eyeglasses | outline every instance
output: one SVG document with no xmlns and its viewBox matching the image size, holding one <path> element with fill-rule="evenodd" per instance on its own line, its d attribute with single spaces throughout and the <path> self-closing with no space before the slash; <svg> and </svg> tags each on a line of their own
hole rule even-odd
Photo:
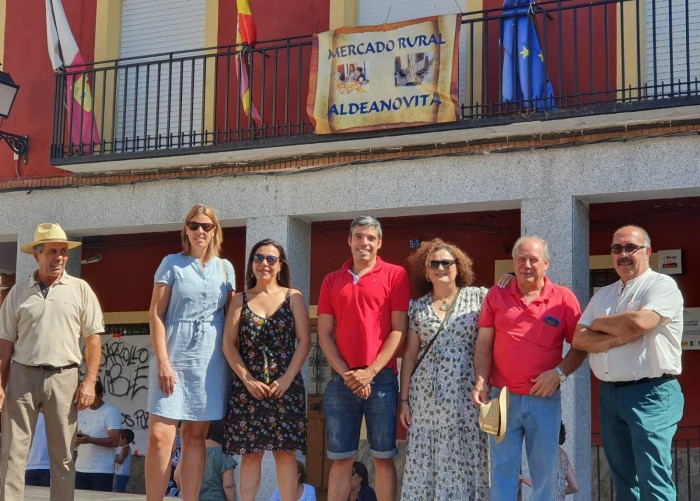
<svg viewBox="0 0 700 501">
<path fill-rule="evenodd" d="M 611 253 L 616 255 L 622 253 L 623 251 L 628 254 L 633 254 L 638 250 L 646 248 L 646 246 L 640 246 L 633 244 L 619 245 L 621 244 L 613 244 L 610 248 Z"/>
<path fill-rule="evenodd" d="M 430 260 L 429 265 L 431 270 L 438 270 L 441 265 L 445 270 L 446 270 L 450 268 L 455 262 L 455 260 Z"/>
<path fill-rule="evenodd" d="M 186 225 L 191 231 L 196 231 L 200 228 L 201 228 L 206 232 L 208 232 L 215 228 L 215 225 L 211 223 L 202 223 L 193 221 L 189 221 Z"/>
<path fill-rule="evenodd" d="M 272 255 L 254 254 L 253 259 L 256 263 L 260 264 L 264 261 L 266 261 L 268 265 L 273 266 L 279 261 L 280 261 L 281 263 L 282 259 L 276 256 Z"/>
</svg>

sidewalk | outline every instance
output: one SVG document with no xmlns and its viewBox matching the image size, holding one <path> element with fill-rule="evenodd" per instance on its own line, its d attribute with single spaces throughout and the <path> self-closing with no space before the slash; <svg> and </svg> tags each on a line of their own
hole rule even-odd
<svg viewBox="0 0 700 501">
<path fill-rule="evenodd" d="M 146 499 L 145 495 L 137 494 L 126 494 L 111 492 L 103 492 L 75 490 L 75 501 L 107 501 L 111 500 L 126 501 L 130 500 L 135 501 L 137 500 L 142 501 Z M 25 489 L 25 501 L 36 501 L 49 500 L 50 488 L 27 486 Z"/>
</svg>

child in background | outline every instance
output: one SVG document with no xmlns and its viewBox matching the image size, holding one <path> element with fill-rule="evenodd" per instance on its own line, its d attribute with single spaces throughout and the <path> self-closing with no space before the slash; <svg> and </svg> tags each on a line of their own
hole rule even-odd
<svg viewBox="0 0 700 501">
<path fill-rule="evenodd" d="M 555 501 L 565 501 L 566 495 L 576 493 L 579 489 L 576 477 L 571 463 L 566 452 L 562 447 L 566 439 L 566 430 L 562 421 L 560 425 L 559 442 L 559 446 L 556 487 L 556 497 Z M 530 479 L 526 478 L 521 478 L 521 482 L 530 487 L 532 487 Z"/>
<path fill-rule="evenodd" d="M 134 443 L 134 432 L 130 429 L 121 429 L 120 434 L 119 447 L 116 448 L 115 463 L 115 483 L 116 491 L 122 493 L 126 492 L 126 487 L 130 477 L 131 459 L 131 449 L 130 444 Z"/>
</svg>

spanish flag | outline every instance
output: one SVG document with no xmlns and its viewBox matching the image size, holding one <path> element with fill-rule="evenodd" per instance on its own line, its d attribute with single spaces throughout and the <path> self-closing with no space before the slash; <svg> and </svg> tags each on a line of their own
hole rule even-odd
<svg viewBox="0 0 700 501">
<path fill-rule="evenodd" d="M 252 110 L 252 117 L 258 127 L 261 126 L 262 121 L 259 113 L 251 99 L 248 56 L 253 55 L 247 50 L 254 45 L 257 39 L 257 31 L 248 0 L 236 0 L 237 6 L 237 42 L 236 69 L 240 84 L 240 96 L 243 109 L 247 116 L 251 116 L 251 108 Z"/>
<path fill-rule="evenodd" d="M 89 79 L 90 71 L 81 54 L 71 30 L 62 5 L 61 0 L 46 0 L 46 13 L 48 52 L 54 71 L 59 72 L 70 66 L 70 71 L 75 73 L 67 77 L 67 85 L 66 103 L 70 124 L 70 130 L 69 145 L 82 145 L 83 152 L 87 153 L 100 142 L 100 135 L 98 131 L 93 108 L 93 99 Z"/>
</svg>

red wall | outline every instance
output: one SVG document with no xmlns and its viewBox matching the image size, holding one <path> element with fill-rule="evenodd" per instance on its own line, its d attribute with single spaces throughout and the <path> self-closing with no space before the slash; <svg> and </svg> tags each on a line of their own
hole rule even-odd
<svg viewBox="0 0 700 501">
<path fill-rule="evenodd" d="M 608 44 L 607 57 L 608 77 L 607 82 L 605 68 L 606 56 L 605 33 L 605 8 L 598 6 L 590 10 L 593 23 L 589 23 L 589 10 L 583 8 L 552 13 L 552 19 L 547 18 L 542 14 L 537 14 L 537 27 L 543 49 L 546 41 L 547 68 L 554 90 L 555 96 L 574 96 L 616 87 L 616 14 L 615 5 L 609 5 L 607 9 L 607 38 Z M 494 18 L 500 15 L 500 11 L 489 13 L 490 21 L 484 22 L 484 46 L 488 53 L 484 55 L 488 81 L 486 103 L 502 101 L 499 83 L 502 61 L 502 49 L 500 45 L 501 28 L 500 21 Z M 501 9 L 504 0 L 484 0 L 484 9 Z M 588 0 L 573 0 L 565 3 L 566 7 L 591 4 Z M 597 30 L 593 39 L 589 40 L 591 25 Z M 594 102 L 587 96 L 583 96 L 578 102 Z M 550 3 L 543 8 L 550 9 L 557 5 Z M 594 74 L 591 83 L 591 70 Z"/>
<path fill-rule="evenodd" d="M 98 254 L 102 254 L 102 260 L 96 263 L 82 265 L 81 277 L 88 281 L 99 299 L 104 312 L 141 311 L 148 310 L 153 286 L 153 277 L 158 266 L 165 255 L 181 251 L 179 231 L 166 233 L 150 233 L 126 235 L 114 235 L 85 239 L 82 248 L 82 259 L 86 259 Z M 245 228 L 226 228 L 224 232 L 224 243 L 222 256 L 230 260 L 236 272 L 236 289 L 241 290 L 244 280 Z"/>
<path fill-rule="evenodd" d="M 493 286 L 493 259 L 508 259 L 513 244 L 520 235 L 520 210 L 507 211 L 497 211 L 381 219 L 383 230 L 383 242 L 379 255 L 386 261 L 401 265 L 406 265 L 406 259 L 413 250 L 408 246 L 411 240 L 427 240 L 437 237 L 454 243 L 464 250 L 474 261 L 475 285 Z M 314 223 L 312 227 L 311 266 L 311 304 L 317 304 L 322 280 L 326 274 L 336 270 L 351 256 L 347 241 L 351 220 L 342 221 Z"/>
<path fill-rule="evenodd" d="M 328 30 L 329 22 L 329 0 L 296 0 L 292 2 L 277 0 L 248 0 L 256 24 L 258 44 L 248 57 L 251 70 L 250 75 L 253 102 L 261 115 L 266 126 L 282 126 L 281 130 L 276 128 L 274 133 L 293 135 L 303 131 L 298 127 L 301 122 L 308 122 L 305 109 L 310 67 L 311 48 L 309 35 Z M 236 75 L 236 63 L 233 57 L 227 56 L 218 58 L 217 105 L 216 127 L 221 130 L 248 128 L 249 118 L 243 114 L 238 97 L 238 81 Z M 234 46 L 236 42 L 236 18 L 237 12 L 235 0 L 219 0 L 219 46 Z M 305 35 L 302 46 L 295 46 L 301 42 L 295 39 L 287 49 L 283 40 L 269 43 L 263 42 Z M 284 101 L 288 86 L 289 101 Z M 270 47 L 280 47 L 277 51 Z M 226 108 L 228 94 L 228 114 Z M 249 135 L 240 139 L 249 139 Z"/>
<path fill-rule="evenodd" d="M 651 237 L 653 250 L 676 249 L 683 249 L 683 275 L 672 275 L 677 282 L 684 297 L 685 307 L 700 307 L 700 233 L 695 229 L 700 228 L 700 198 L 681 198 L 607 204 L 598 204 L 590 206 L 590 254 L 595 255 L 608 254 L 613 232 L 619 227 L 628 224 L 636 224 L 645 228 Z M 685 398 L 685 411 L 680 426 L 700 426 L 700 393 L 696 390 L 700 385 L 700 350 L 685 350 L 683 354 L 683 373 L 679 379 Z M 596 377 L 592 376 L 592 432 L 599 433 L 598 396 L 598 386 Z"/>
<path fill-rule="evenodd" d="M 4 46 L 4 63 L 1 70 L 8 72 L 20 87 L 10 117 L 2 125 L 2 130 L 30 137 L 28 163 L 14 162 L 11 150 L 5 146 L 0 147 L 0 180 L 15 178 L 17 173 L 20 177 L 40 177 L 66 175 L 65 171 L 49 166 L 49 155 L 53 119 L 55 79 L 47 51 L 45 7 L 42 1 L 9 0 L 7 4 Z M 78 45 L 85 60 L 90 61 L 94 60 L 94 49 L 96 2 L 87 2 L 79 0 L 63 0 L 64 8 Z"/>
</svg>

